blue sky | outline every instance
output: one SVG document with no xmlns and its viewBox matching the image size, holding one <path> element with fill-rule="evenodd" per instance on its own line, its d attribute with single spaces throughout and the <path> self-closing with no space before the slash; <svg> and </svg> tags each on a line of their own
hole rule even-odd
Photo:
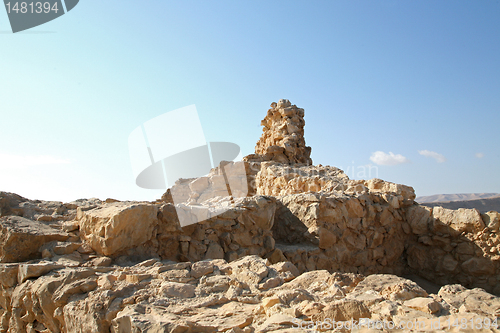
<svg viewBox="0 0 500 333">
<path fill-rule="evenodd" d="M 24 32 L 12 34 L 6 12 L 0 9 L 0 189 L 35 199 L 68 201 L 84 197 L 153 200 L 164 191 L 139 189 L 135 184 L 128 151 L 128 136 L 137 126 L 161 114 L 192 104 L 196 105 L 207 141 L 229 141 L 240 145 L 243 155 L 251 153 L 261 133 L 260 122 L 272 102 L 285 97 L 306 111 L 306 143 L 311 146 L 313 163 L 341 167 L 352 178 L 378 178 L 413 186 L 418 195 L 448 193 L 500 192 L 500 153 L 498 133 L 500 116 L 500 1 L 282 1 L 110 1 L 82 0 L 72 11 L 55 20 Z"/>
</svg>

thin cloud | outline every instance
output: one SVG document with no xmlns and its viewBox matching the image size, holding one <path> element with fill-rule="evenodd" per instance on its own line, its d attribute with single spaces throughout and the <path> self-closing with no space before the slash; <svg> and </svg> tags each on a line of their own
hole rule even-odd
<svg viewBox="0 0 500 333">
<path fill-rule="evenodd" d="M 439 163 L 443 163 L 447 160 L 446 159 L 443 155 L 436 152 L 431 151 L 427 150 L 418 150 L 419 154 L 424 156 L 427 157 L 433 158 Z"/>
<path fill-rule="evenodd" d="M 484 153 L 478 152 L 480 153 L 476 153 L 475 156 L 476 158 L 480 159 L 484 157 Z"/>
<path fill-rule="evenodd" d="M 372 154 L 370 158 L 371 161 L 378 165 L 395 165 L 407 163 L 409 162 L 409 159 L 400 154 L 395 154 L 391 152 L 388 153 L 388 154 L 382 151 L 377 151 L 373 153 Z"/>
<path fill-rule="evenodd" d="M 68 160 L 56 156 L 46 155 L 24 155 L 2 154 L 0 152 L 0 169 L 12 169 L 25 168 L 35 166 L 46 165 L 63 164 L 67 164 L 72 163 Z"/>
</svg>

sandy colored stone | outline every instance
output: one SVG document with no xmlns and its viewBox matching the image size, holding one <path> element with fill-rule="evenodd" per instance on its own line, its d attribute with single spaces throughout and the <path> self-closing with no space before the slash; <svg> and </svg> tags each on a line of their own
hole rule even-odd
<svg viewBox="0 0 500 333">
<path fill-rule="evenodd" d="M 269 298 L 264 298 L 262 301 L 262 306 L 265 308 L 269 308 L 277 304 L 281 303 L 280 299 L 277 297 L 267 297 Z"/>
<path fill-rule="evenodd" d="M 48 262 L 41 262 L 43 263 L 31 264 L 23 264 L 19 265 L 18 276 L 17 280 L 21 283 L 27 280 L 27 279 L 36 277 L 37 278 L 55 269 L 59 269 L 65 267 L 61 265 Z"/>
<path fill-rule="evenodd" d="M 200 278 L 201 276 L 209 274 L 213 272 L 214 268 L 214 266 L 212 262 L 208 260 L 209 261 L 201 261 L 194 263 L 191 267 L 191 275 L 195 278 Z"/>
<path fill-rule="evenodd" d="M 386 298 L 393 300 L 402 300 L 402 301 L 418 297 L 427 297 L 428 295 L 426 291 L 414 282 L 410 280 L 392 275 L 382 274 L 374 274 L 367 277 L 356 286 L 354 290 L 360 292 L 365 292 L 369 290 L 378 292 Z"/>
<path fill-rule="evenodd" d="M 432 209 L 427 207 L 418 205 L 414 205 L 409 208 L 406 212 L 406 216 L 409 223 L 411 227 L 413 233 L 417 235 L 426 234 L 428 231 L 428 226 L 430 221 Z"/>
<path fill-rule="evenodd" d="M 237 279 L 243 282 L 251 284 L 258 284 L 263 278 L 267 276 L 268 272 L 267 261 L 257 256 L 249 256 L 237 260 L 230 263 L 231 268 L 233 273 Z"/>
<path fill-rule="evenodd" d="M 499 213 L 495 211 L 490 211 L 483 214 L 481 216 L 485 224 L 491 231 L 498 232 L 500 228 L 500 213 Z"/>
<path fill-rule="evenodd" d="M 484 229 L 485 225 L 478 210 L 476 209 L 465 209 L 461 208 L 457 210 L 452 210 L 439 207 L 434 207 L 432 210 L 432 215 L 434 219 L 432 226 L 433 226 L 434 231 L 445 233 L 478 232 Z"/>
<path fill-rule="evenodd" d="M 331 320 L 340 321 L 357 320 L 361 318 L 370 318 L 371 314 L 368 308 L 361 302 L 355 299 L 345 299 L 330 303 L 323 308 L 321 310 L 318 314 L 314 315 L 311 319 L 315 321 L 323 321 L 327 318 L 330 318 Z"/>
<path fill-rule="evenodd" d="M 69 238 L 68 234 L 50 227 L 42 223 L 16 216 L 8 216 L 0 219 L 0 262 L 19 262 L 41 257 L 40 247 L 44 244 L 53 241 L 63 241 Z"/>
<path fill-rule="evenodd" d="M 433 298 L 427 297 L 417 297 L 412 299 L 411 299 L 404 302 L 404 305 L 414 309 L 432 314 L 438 312 L 441 308 L 441 307 L 438 302 L 436 302 Z"/>
<path fill-rule="evenodd" d="M 144 280 L 151 278 L 151 275 L 149 274 L 130 274 L 126 275 L 126 281 L 130 283 L 136 284 L 139 283 Z"/>
<path fill-rule="evenodd" d="M 255 154 L 246 156 L 244 160 L 251 161 L 275 161 L 280 163 L 289 164 L 298 163 L 313 164 L 310 158 L 311 148 L 305 145 L 304 132 L 304 109 L 299 108 L 286 99 L 282 99 L 277 103 L 272 103 L 265 118 L 260 122 L 263 127 L 263 133 L 256 145 Z"/>
<path fill-rule="evenodd" d="M 279 273 L 281 273 L 282 278 L 287 282 L 294 279 L 295 278 L 300 275 L 300 273 L 296 266 L 291 263 L 292 262 L 286 261 L 285 262 L 281 262 L 271 265 L 270 267 L 274 269 Z"/>
<path fill-rule="evenodd" d="M 87 241 L 94 251 L 102 255 L 111 256 L 127 249 L 141 245 L 154 237 L 153 233 L 158 223 L 157 216 L 158 209 L 156 205 L 146 204 L 113 203 L 97 209 L 81 212 L 79 218 L 81 237 Z"/>
<path fill-rule="evenodd" d="M 457 311 L 473 313 L 491 318 L 500 316 L 500 297 L 495 296 L 486 292 L 480 288 L 468 289 L 460 285 L 447 285 L 440 288 L 438 296 L 442 297 L 444 301 Z"/>
<path fill-rule="evenodd" d="M 195 295 L 195 286 L 189 284 L 173 282 L 164 282 L 161 286 L 161 291 L 164 295 L 169 297 L 186 298 L 194 297 Z"/>
</svg>

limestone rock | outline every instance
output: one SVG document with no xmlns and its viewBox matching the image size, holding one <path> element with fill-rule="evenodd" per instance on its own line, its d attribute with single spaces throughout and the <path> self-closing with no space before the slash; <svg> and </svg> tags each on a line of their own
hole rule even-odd
<svg viewBox="0 0 500 333">
<path fill-rule="evenodd" d="M 500 213 L 499 213 L 495 211 L 490 211 L 486 213 L 481 215 L 483 220 L 485 224 L 490 230 L 494 232 L 498 232 L 500 228 Z"/>
<path fill-rule="evenodd" d="M 444 233 L 452 233 L 454 234 L 464 232 L 470 232 L 477 233 L 485 228 L 485 225 L 478 210 L 476 209 L 465 209 L 461 208 L 457 210 L 452 210 L 439 207 L 434 207 L 432 211 L 434 220 L 433 223 L 433 230 Z"/>
<path fill-rule="evenodd" d="M 19 265 L 17 264 L 0 264 L 0 284 L 5 288 L 10 288 L 16 285 L 18 280 L 17 278 L 18 274 L 18 269 Z"/>
<path fill-rule="evenodd" d="M 500 316 L 500 298 L 492 295 L 479 288 L 471 289 L 467 289 L 460 285 L 447 285 L 440 288 L 438 295 L 448 304 L 457 311 L 473 313 L 492 318 Z"/>
<path fill-rule="evenodd" d="M 190 298 L 195 296 L 195 286 L 188 284 L 184 283 L 168 282 L 164 282 L 161 286 L 161 291 L 164 295 L 169 297 L 186 298 Z"/>
<path fill-rule="evenodd" d="M 349 179 L 343 171 L 337 168 L 328 166 L 324 166 L 284 165 L 271 161 L 261 163 L 260 169 L 255 178 L 257 194 L 268 195 L 281 196 L 289 194 L 295 194 L 307 192 L 334 191 L 343 191 L 348 189 L 348 183 Z"/>
<path fill-rule="evenodd" d="M 258 284 L 263 278 L 267 276 L 268 272 L 267 261 L 257 256 L 248 256 L 235 261 L 230 264 L 233 273 L 237 279 L 243 282 L 250 284 Z"/>
<path fill-rule="evenodd" d="M 292 264 L 292 263 L 288 261 L 283 261 L 285 262 L 281 262 L 271 265 L 270 267 L 274 269 L 278 272 L 283 279 L 283 280 L 287 282 L 292 280 L 300 275 L 300 273 L 296 266 Z"/>
<path fill-rule="evenodd" d="M 305 270 L 324 269 L 331 271 L 341 269 L 345 272 L 374 273 L 390 273 L 403 272 L 406 264 L 402 258 L 405 247 L 405 243 L 409 238 L 410 227 L 404 220 L 405 212 L 405 207 L 393 208 L 385 199 L 386 193 L 375 193 L 365 192 L 362 196 L 350 195 L 336 195 L 332 193 L 304 193 L 284 196 L 280 198 L 282 205 L 277 212 L 275 225 L 273 229 L 273 236 L 286 258 L 298 267 L 301 272 Z M 302 246 L 280 244 L 298 244 Z"/>
<path fill-rule="evenodd" d="M 432 209 L 423 206 L 415 205 L 408 209 L 406 213 L 407 219 L 409 223 L 414 234 L 418 235 L 427 234 L 429 225 L 432 212 Z"/>
<path fill-rule="evenodd" d="M 202 276 L 212 273 L 214 269 L 214 264 L 210 261 L 201 261 L 194 263 L 191 267 L 191 275 L 195 278 L 199 278 Z"/>
<path fill-rule="evenodd" d="M 298 272 L 291 263 L 267 266 L 267 261 L 256 256 L 247 256 L 229 264 L 221 259 L 192 263 L 178 263 L 153 259 L 141 262 L 133 266 L 112 266 L 101 272 L 98 267 L 92 268 L 75 267 L 44 271 L 43 267 L 49 267 L 51 263 L 43 262 L 28 264 L 36 274 L 18 281 L 13 276 L 17 268 L 12 264 L 5 264 L 0 272 L 4 286 L 0 288 L 0 307 L 10 310 L 1 313 L 0 330 L 10 332 L 26 332 L 36 326 L 39 331 L 62 332 L 100 332 L 159 331 L 226 332 L 297 331 L 297 325 L 324 320 L 348 321 L 352 319 L 369 318 L 376 320 L 422 320 L 436 318 L 447 319 L 449 311 L 465 316 L 472 315 L 492 318 L 499 313 L 499 298 L 478 289 L 470 290 L 452 285 L 441 288 L 439 295 L 428 296 L 419 286 L 409 280 L 388 274 L 374 275 L 366 277 L 350 273 L 330 273 L 324 270 L 307 272 L 282 285 L 270 285 L 266 288 L 255 288 L 259 281 L 275 281 L 280 273 Z M 199 273 L 189 274 L 193 269 Z"/>
<path fill-rule="evenodd" d="M 362 302 L 355 299 L 345 299 L 333 302 L 324 307 L 318 314 L 314 315 L 311 319 L 315 321 L 325 321 L 328 317 L 330 320 L 341 321 L 348 321 L 352 319 L 357 321 L 361 318 L 371 318 L 371 314 L 368 308 Z"/>
<path fill-rule="evenodd" d="M 470 258 L 461 264 L 462 269 L 470 275 L 473 276 L 490 276 L 495 274 L 497 267 L 495 263 L 490 260 L 486 258 Z"/>
<path fill-rule="evenodd" d="M 204 214 L 205 216 L 199 215 L 196 222 L 200 222 L 207 218 L 216 216 L 224 213 L 227 209 L 221 209 L 224 205 L 215 205 L 224 197 L 233 198 L 243 198 L 256 193 L 251 184 L 251 175 L 255 173 L 250 167 L 250 163 L 239 161 L 237 162 L 225 162 L 218 166 L 212 169 L 208 175 L 203 177 L 187 179 L 179 179 L 163 196 L 161 200 L 165 202 L 174 204 L 180 219 L 182 225 L 188 225 L 190 221 L 184 221 L 180 204 L 202 204 L 204 209 L 197 214 Z"/>
<path fill-rule="evenodd" d="M 12 215 L 15 216 L 20 216 L 25 218 L 42 222 L 55 222 L 72 220 L 76 214 L 76 209 L 78 205 L 74 203 L 65 203 L 54 201 L 30 200 L 16 194 L 7 192 L 0 192 L 0 217 Z M 82 204 L 97 203 L 96 199 L 83 199 L 77 204 Z"/>
<path fill-rule="evenodd" d="M 318 270 L 316 271 L 307 272 L 302 274 L 298 277 L 282 286 L 283 289 L 308 289 L 311 285 L 313 281 L 322 281 L 326 282 L 330 280 L 331 275 L 328 271 L 324 270 Z"/>
<path fill-rule="evenodd" d="M 175 214 L 175 207 L 171 203 L 160 207 L 158 232 L 156 238 L 158 242 L 158 254 L 163 258 L 178 261 L 198 261 L 208 259 L 224 259 L 232 261 L 249 254 L 257 254 L 263 257 L 274 250 L 274 242 L 271 229 L 274 223 L 276 204 L 276 198 L 264 196 L 255 196 L 247 198 L 239 198 L 232 202 L 227 198 L 221 199 L 220 204 L 228 204 L 227 210 L 204 221 L 186 226 L 181 228 Z M 194 207 L 198 205 L 190 205 Z"/>
<path fill-rule="evenodd" d="M 11 215 L 22 215 L 22 209 L 18 206 L 23 202 L 27 202 L 29 200 L 19 195 L 12 193 L 0 191 L 0 217 Z"/>
<path fill-rule="evenodd" d="M 417 297 L 426 297 L 428 296 L 427 292 L 411 280 L 391 275 L 379 274 L 374 274 L 369 276 L 358 284 L 354 290 L 357 292 L 365 292 L 370 290 L 378 292 L 387 299 L 394 300 L 408 300 Z"/>
<path fill-rule="evenodd" d="M 436 312 L 440 311 L 441 307 L 438 302 L 436 302 L 433 298 L 427 297 L 418 297 L 411 299 L 404 302 L 404 305 L 414 309 L 432 314 L 436 313 Z"/>
<path fill-rule="evenodd" d="M 413 204 L 415 197 L 415 193 L 412 187 L 400 184 L 391 183 L 377 178 L 375 178 L 364 182 L 365 186 L 369 189 L 370 192 L 389 193 L 393 193 L 400 196 L 404 200 L 401 202 L 405 205 L 409 205 Z"/>
<path fill-rule="evenodd" d="M 23 264 L 19 265 L 19 268 L 17 282 L 22 283 L 28 279 L 33 277 L 37 278 L 55 269 L 63 268 L 64 266 L 58 264 L 54 264 L 49 262 L 41 262 L 43 263 L 31 264 Z"/>
<path fill-rule="evenodd" d="M 94 251 L 102 255 L 109 256 L 116 255 L 122 251 L 141 245 L 153 238 L 155 230 L 158 224 L 157 214 L 158 210 L 157 206 L 148 204 L 113 203 L 100 208 L 84 211 L 79 210 L 78 217 L 82 238 L 87 241 Z"/>
<path fill-rule="evenodd" d="M 7 216 L 0 219 L 0 262 L 19 262 L 41 257 L 40 247 L 44 244 L 53 241 L 63 241 L 69 238 L 68 234 L 50 227 L 40 222 L 37 222 L 16 216 Z"/>
</svg>

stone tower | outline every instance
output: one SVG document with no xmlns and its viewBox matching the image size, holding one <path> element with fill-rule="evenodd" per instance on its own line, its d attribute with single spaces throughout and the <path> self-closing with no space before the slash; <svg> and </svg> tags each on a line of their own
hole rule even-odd
<svg viewBox="0 0 500 333">
<path fill-rule="evenodd" d="M 261 121 L 261 125 L 264 126 L 262 135 L 255 147 L 255 154 L 248 155 L 243 159 L 246 161 L 253 161 L 258 162 L 269 161 L 273 161 L 285 164 L 291 164 L 302 163 L 311 165 L 312 161 L 310 157 L 311 151 L 311 147 L 305 146 L 304 131 L 304 109 L 291 104 L 289 100 L 285 99 L 281 99 L 278 103 L 273 102 L 265 118 Z"/>
</svg>

